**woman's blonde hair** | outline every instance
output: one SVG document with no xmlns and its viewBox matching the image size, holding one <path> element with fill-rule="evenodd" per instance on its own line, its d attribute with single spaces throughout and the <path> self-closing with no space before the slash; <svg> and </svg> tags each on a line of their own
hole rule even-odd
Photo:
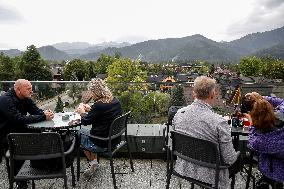
<svg viewBox="0 0 284 189">
<path fill-rule="evenodd" d="M 102 79 L 98 78 L 92 78 L 88 85 L 88 90 L 90 90 L 96 98 L 95 100 L 96 102 L 109 103 L 113 100 L 113 96 L 110 90 L 106 84 Z"/>
<path fill-rule="evenodd" d="M 257 130 L 258 129 L 262 131 L 268 130 L 275 125 L 275 117 L 272 105 L 266 100 L 264 99 L 258 99 L 254 102 L 252 111 L 250 113 L 253 123 Z"/>
<path fill-rule="evenodd" d="M 195 94 L 196 98 L 204 100 L 205 99 L 209 98 L 212 93 L 215 92 L 216 84 L 216 83 L 215 79 L 210 78 L 205 76 L 199 76 L 201 77 L 197 77 L 194 81 L 194 86 L 193 90 Z"/>
</svg>

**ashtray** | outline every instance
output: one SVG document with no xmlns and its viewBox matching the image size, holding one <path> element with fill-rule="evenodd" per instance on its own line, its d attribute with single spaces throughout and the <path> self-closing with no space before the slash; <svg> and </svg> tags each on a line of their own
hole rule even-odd
<svg viewBox="0 0 284 189">
<path fill-rule="evenodd" d="M 69 120 L 69 117 L 71 117 L 67 114 L 62 116 L 62 120 Z"/>
</svg>

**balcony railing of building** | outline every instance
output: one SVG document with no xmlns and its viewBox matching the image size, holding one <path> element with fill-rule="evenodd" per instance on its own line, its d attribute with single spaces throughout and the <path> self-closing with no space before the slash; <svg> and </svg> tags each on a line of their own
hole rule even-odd
<svg viewBox="0 0 284 189">
<path fill-rule="evenodd" d="M 167 119 L 168 108 L 172 105 L 185 105 L 189 104 L 194 100 L 192 94 L 193 86 L 193 82 L 157 82 L 153 83 L 141 82 L 133 82 L 129 83 L 107 83 L 113 93 L 121 102 L 124 112 L 131 110 L 132 112 L 131 122 L 143 124 L 148 123 L 158 124 L 165 123 Z M 73 111 L 82 100 L 82 96 L 86 95 L 88 81 L 31 81 L 33 88 L 33 98 L 39 107 L 43 109 L 49 109 L 57 111 Z M 234 109 L 234 103 L 232 99 L 236 89 L 236 86 L 224 85 L 219 84 L 218 87 L 216 100 L 213 109 L 217 112 L 223 115 L 229 115 Z M 262 95 L 274 95 L 278 97 L 284 98 L 284 89 L 283 85 L 275 84 L 240 84 L 240 96 L 253 91 L 259 92 Z M 4 93 L 10 88 L 13 88 L 14 81 L 0 81 L 0 95 Z"/>
</svg>

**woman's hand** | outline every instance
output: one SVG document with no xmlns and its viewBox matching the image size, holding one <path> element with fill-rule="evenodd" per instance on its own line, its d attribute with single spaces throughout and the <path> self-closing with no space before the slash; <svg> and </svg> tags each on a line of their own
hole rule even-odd
<svg viewBox="0 0 284 189">
<path fill-rule="evenodd" d="M 252 119 L 249 113 L 243 113 L 243 116 L 248 119 L 248 120 L 250 123 L 251 126 L 252 124 Z"/>
<path fill-rule="evenodd" d="M 82 102 L 82 106 L 83 106 L 85 111 L 88 112 L 92 109 L 91 108 L 90 105 L 86 104 L 83 104 Z"/>
<path fill-rule="evenodd" d="M 79 113 L 80 115 L 86 112 L 84 107 L 83 104 L 80 104 L 75 110 L 75 112 Z"/>
</svg>

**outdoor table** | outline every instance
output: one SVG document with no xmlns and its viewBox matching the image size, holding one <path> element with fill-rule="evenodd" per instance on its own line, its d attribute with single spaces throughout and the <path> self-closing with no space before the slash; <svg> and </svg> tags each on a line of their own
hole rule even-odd
<svg viewBox="0 0 284 189">
<path fill-rule="evenodd" d="M 50 130 L 54 131 L 58 131 L 64 129 L 68 129 L 66 130 L 80 126 L 80 119 L 81 119 L 80 115 L 74 112 L 66 112 L 64 113 L 56 113 L 55 112 L 54 117 L 52 120 L 44 121 L 36 123 L 28 124 L 27 127 L 33 129 L 39 129 L 43 131 Z"/>
<path fill-rule="evenodd" d="M 239 144 L 240 136 L 244 136 L 247 141 L 247 137 L 249 134 L 248 128 L 244 129 L 242 128 L 244 127 L 237 127 L 231 126 L 231 134 L 233 142 L 233 144 L 236 150 L 239 150 Z"/>
<path fill-rule="evenodd" d="M 67 112 L 63 113 L 56 113 L 55 112 L 54 117 L 52 120 L 44 121 L 36 123 L 28 124 L 27 127 L 33 129 L 37 129 L 44 132 L 48 131 L 57 132 L 61 135 L 62 133 L 60 134 L 61 131 L 68 131 L 71 129 L 77 130 L 80 129 L 81 123 L 81 117 L 78 113 L 72 112 Z M 80 143 L 79 139 L 80 140 L 77 135 L 75 132 L 76 142 L 76 144 L 77 156 L 80 152 L 80 147 L 79 149 Z M 77 159 L 77 180 L 79 179 L 78 174 L 80 174 L 80 170 L 78 168 L 80 163 L 80 159 Z"/>
</svg>

